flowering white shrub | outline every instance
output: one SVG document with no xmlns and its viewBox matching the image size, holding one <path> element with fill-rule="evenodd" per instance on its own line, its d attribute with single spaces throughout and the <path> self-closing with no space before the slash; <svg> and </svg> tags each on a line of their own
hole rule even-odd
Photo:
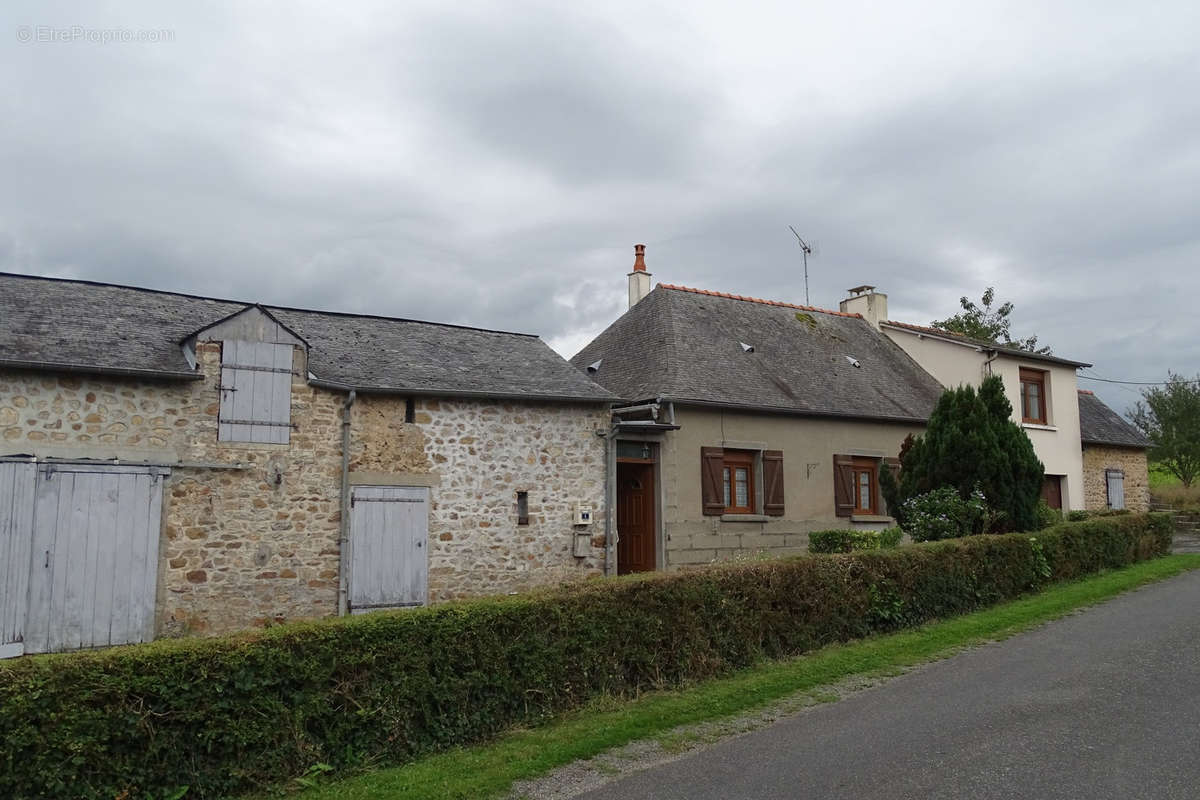
<svg viewBox="0 0 1200 800">
<path fill-rule="evenodd" d="M 915 542 L 928 541 L 960 537 L 982 532 L 989 516 L 989 509 L 983 493 L 978 487 L 964 500 L 953 487 L 943 487 L 908 499 L 904 504 L 905 530 Z"/>
</svg>

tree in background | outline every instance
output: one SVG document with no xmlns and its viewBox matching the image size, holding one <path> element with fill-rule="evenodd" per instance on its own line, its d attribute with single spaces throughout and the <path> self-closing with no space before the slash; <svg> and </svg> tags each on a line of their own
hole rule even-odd
<svg viewBox="0 0 1200 800">
<path fill-rule="evenodd" d="M 989 376 L 977 391 L 972 385 L 944 391 L 931 416 L 925 433 L 914 438 L 902 456 L 899 477 L 895 476 L 884 466 L 881 472 L 881 489 L 890 511 L 904 525 L 904 503 L 910 499 L 944 487 L 953 487 L 964 501 L 968 499 L 976 488 L 981 490 L 994 516 L 990 527 L 997 531 L 1020 531 L 1038 529 L 1037 507 L 1045 472 L 1027 435 L 1011 418 L 1012 409 L 999 376 Z"/>
<path fill-rule="evenodd" d="M 1146 435 L 1153 444 L 1148 458 L 1160 464 L 1179 479 L 1185 487 L 1190 487 L 1200 474 L 1200 376 L 1194 379 L 1186 379 L 1177 374 L 1168 373 L 1168 381 L 1164 385 L 1144 388 L 1142 392 L 1143 400 L 1137 402 L 1128 415 L 1130 421 Z"/>
<path fill-rule="evenodd" d="M 1010 316 L 1014 309 L 1013 302 L 1006 302 L 994 310 L 995 291 L 993 287 L 989 287 L 984 291 L 981 301 L 982 305 L 978 305 L 964 296 L 959 299 L 963 311 L 945 320 L 931 322 L 933 327 L 967 336 L 973 338 L 997 343 L 1036 353 L 1050 354 L 1050 347 L 1037 347 L 1037 336 L 1032 336 L 1025 339 L 1013 340 L 1010 335 Z"/>
</svg>

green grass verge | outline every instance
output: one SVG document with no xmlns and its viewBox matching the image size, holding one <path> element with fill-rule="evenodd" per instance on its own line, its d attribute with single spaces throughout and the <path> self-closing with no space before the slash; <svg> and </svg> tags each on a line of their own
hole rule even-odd
<svg viewBox="0 0 1200 800">
<path fill-rule="evenodd" d="M 588 709 L 568 714 L 545 726 L 511 732 L 488 744 L 448 751 L 400 767 L 379 770 L 325 783 L 295 796 L 304 800 L 435 800 L 496 797 L 509 791 L 514 781 L 538 777 L 557 767 L 641 739 L 653 737 L 678 726 L 723 718 L 762 707 L 793 694 L 810 691 L 849 677 L 890 674 L 911 666 L 950 655 L 964 647 L 1008 636 L 1147 583 L 1161 580 L 1200 566 L 1200 555 L 1173 555 L 1071 583 L 1054 586 L 1044 592 L 986 610 L 905 631 L 823 649 L 793 659 L 767 663 L 682 690 L 649 694 L 635 701 L 599 703 Z"/>
</svg>

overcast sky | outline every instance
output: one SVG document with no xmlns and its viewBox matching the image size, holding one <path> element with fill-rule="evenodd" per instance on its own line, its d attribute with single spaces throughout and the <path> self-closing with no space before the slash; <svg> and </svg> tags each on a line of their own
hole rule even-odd
<svg viewBox="0 0 1200 800">
<path fill-rule="evenodd" d="M 999 298 L 1015 301 L 1013 335 L 1037 334 L 1060 355 L 1094 363 L 1094 375 L 1160 381 L 1168 370 L 1200 373 L 1200 197 L 1200 3 L 994 3 L 661 4 L 640 2 L 554 3 L 208 4 L 5 3 L 0 55 L 0 270 L 91 279 L 270 303 L 401 316 L 534 332 L 569 357 L 623 311 L 633 243 L 644 242 L 655 280 L 803 303 L 801 256 L 788 224 L 820 244 L 809 270 L 813 304 L 834 308 L 848 286 L 870 282 L 889 294 L 892 318 L 923 323 L 955 313 L 958 297 L 995 284 Z M 1080 381 L 1119 409 L 1137 397 L 1133 389 Z M 110 31 L 143 41 L 93 41 Z"/>
</svg>

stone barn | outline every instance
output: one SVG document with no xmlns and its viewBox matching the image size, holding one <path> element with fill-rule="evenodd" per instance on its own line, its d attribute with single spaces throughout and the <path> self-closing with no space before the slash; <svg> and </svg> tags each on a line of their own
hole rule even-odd
<svg viewBox="0 0 1200 800">
<path fill-rule="evenodd" d="M 0 274 L 0 554 L 0 655 L 66 650 L 148 640 L 157 636 L 223 632 L 288 620 L 411 606 L 573 580 L 605 572 L 605 445 L 612 397 L 534 336 L 411 320 L 285 308 L 86 282 Z"/>
</svg>

